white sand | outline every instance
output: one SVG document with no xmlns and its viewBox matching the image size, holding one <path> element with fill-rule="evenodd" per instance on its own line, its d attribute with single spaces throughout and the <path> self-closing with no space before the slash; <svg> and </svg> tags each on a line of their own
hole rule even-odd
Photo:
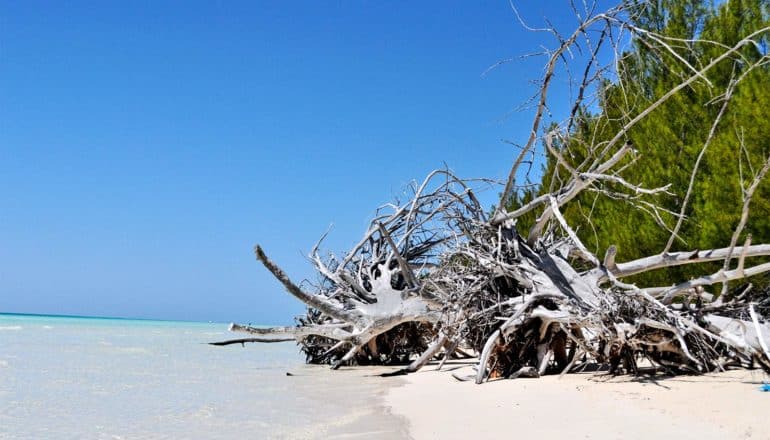
<svg viewBox="0 0 770 440">
<path fill-rule="evenodd" d="M 560 379 L 556 376 L 531 379 L 503 380 L 476 385 L 472 381 L 458 382 L 448 372 L 429 367 L 405 378 L 408 384 L 389 390 L 386 400 L 393 413 L 408 419 L 410 435 L 416 439 L 491 438 L 647 439 L 770 439 L 770 393 L 758 391 L 765 376 L 761 371 L 738 371 L 700 376 L 649 379 L 624 376 L 614 377 L 590 374 L 567 375 Z M 473 374 L 469 366 L 452 371 L 461 376 Z"/>
</svg>

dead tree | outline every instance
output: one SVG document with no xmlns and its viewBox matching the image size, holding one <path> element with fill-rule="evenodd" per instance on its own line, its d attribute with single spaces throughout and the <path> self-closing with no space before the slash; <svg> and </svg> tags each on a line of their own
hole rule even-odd
<svg viewBox="0 0 770 440">
<path fill-rule="evenodd" d="M 741 221 L 728 246 L 720 249 L 669 252 L 683 222 L 702 154 L 696 162 L 679 212 L 667 212 L 677 223 L 667 227 L 652 196 L 670 194 L 670 185 L 646 189 L 623 179 L 623 171 L 638 153 L 627 139 L 627 132 L 670 98 L 697 81 L 710 84 L 721 108 L 702 151 L 707 149 L 733 93 L 748 72 L 769 62 L 767 55 L 753 62 L 742 56 L 742 49 L 768 36 L 769 28 L 759 29 L 732 46 L 719 45 L 719 55 L 695 65 L 681 55 L 683 43 L 635 25 L 633 17 L 641 3 L 627 2 L 602 14 L 586 9 L 576 30 L 570 35 L 556 34 L 560 46 L 546 53 L 548 59 L 535 101 L 534 118 L 528 140 L 514 160 L 497 209 L 491 215 L 476 199 L 473 181 L 460 180 L 448 170 L 433 171 L 421 185 L 414 185 L 408 201 L 382 206 L 359 243 L 347 255 L 322 257 L 315 245 L 309 255 L 322 281 L 309 292 L 297 286 L 257 245 L 256 256 L 290 293 L 309 307 L 297 326 L 264 329 L 232 324 L 230 329 L 255 334 L 256 340 L 292 338 L 300 344 L 309 362 L 339 365 L 346 363 L 409 363 L 404 370 L 413 372 L 438 355 L 446 358 L 471 348 L 479 357 L 476 380 L 578 371 L 592 363 L 606 365 L 611 372 L 637 373 L 641 362 L 674 373 L 699 373 L 734 367 L 770 369 L 770 356 L 766 343 L 770 329 L 762 323 L 761 313 L 770 308 L 747 300 L 746 292 L 731 298 L 708 294 L 703 287 L 770 272 L 770 263 L 751 265 L 748 260 L 770 255 L 770 244 L 751 244 L 750 237 L 741 247 L 737 242 L 748 217 L 752 195 L 770 167 L 770 157 L 745 190 Z M 602 63 L 599 47 L 610 47 L 617 57 L 625 56 L 619 46 L 629 38 L 676 59 L 686 73 L 676 86 L 648 105 L 624 117 L 624 124 L 608 141 L 591 143 L 591 139 L 576 139 L 573 128 L 580 109 L 590 104 L 602 82 L 611 76 L 615 60 Z M 628 201 L 658 219 L 672 236 L 659 255 L 617 263 L 613 247 L 601 258 L 589 251 L 562 214 L 563 207 L 585 190 Z M 505 209 L 520 180 L 521 167 L 542 143 L 545 153 L 557 161 L 558 185 L 514 210 Z M 577 49 L 589 54 L 578 68 L 571 66 L 570 72 L 582 72 L 581 78 L 571 78 L 577 89 L 569 118 L 540 135 L 549 101 L 548 94 L 559 63 L 567 63 Z M 723 260 L 723 269 L 670 287 L 631 285 L 622 280 L 628 276 L 669 267 Z M 721 91 L 706 76 L 718 64 L 731 61 L 743 63 L 743 70 Z M 575 167 L 565 160 L 563 146 L 580 141 L 590 152 L 589 158 Z M 526 230 L 517 229 L 520 217 L 536 212 L 536 221 Z"/>
<path fill-rule="evenodd" d="M 449 301 L 445 294 L 426 287 L 431 272 L 441 264 L 441 256 L 462 239 L 464 224 L 487 221 L 485 213 L 470 187 L 447 171 L 435 171 L 422 184 L 414 187 L 411 199 L 400 205 L 391 204 L 381 207 L 362 240 L 343 259 L 332 255 L 324 259 L 319 255 L 317 243 L 309 255 L 322 280 L 313 293 L 306 292 L 292 282 L 280 268 L 270 260 L 258 245 L 255 249 L 257 258 L 284 286 L 288 292 L 309 306 L 309 311 L 297 327 L 262 329 L 232 324 L 231 330 L 244 331 L 264 337 L 295 337 L 302 345 L 309 362 L 341 364 L 349 361 L 383 363 L 405 362 L 413 355 L 425 352 L 433 339 L 444 340 L 444 336 L 437 336 L 444 307 Z"/>
</svg>

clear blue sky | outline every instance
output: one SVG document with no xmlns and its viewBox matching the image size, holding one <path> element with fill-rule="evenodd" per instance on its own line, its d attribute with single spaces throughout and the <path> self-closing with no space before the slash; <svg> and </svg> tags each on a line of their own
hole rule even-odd
<svg viewBox="0 0 770 440">
<path fill-rule="evenodd" d="M 506 1 L 372 2 L 299 2 L 279 1 L 14 2 L 0 2 L 0 311 L 288 324 L 302 309 L 255 260 L 251 248 L 257 242 L 298 281 L 315 275 L 303 256 L 331 223 L 335 225 L 325 248 L 341 253 L 360 238 L 376 206 L 390 200 L 410 179 L 420 179 L 445 162 L 461 176 L 504 178 L 516 151 L 500 139 L 523 141 L 528 132 L 532 112 L 511 112 L 534 91 L 529 81 L 541 75 L 542 57 L 512 63 L 481 77 L 488 65 L 532 51 L 550 38 L 522 29 Z M 539 25 L 546 14 L 557 23 L 574 24 L 566 1 L 520 2 L 522 15 Z M 484 195 L 491 204 L 496 194 Z"/>
</svg>

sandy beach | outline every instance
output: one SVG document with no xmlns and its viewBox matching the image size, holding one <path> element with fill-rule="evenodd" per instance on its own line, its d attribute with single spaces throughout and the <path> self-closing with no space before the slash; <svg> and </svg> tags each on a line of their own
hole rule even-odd
<svg viewBox="0 0 770 440">
<path fill-rule="evenodd" d="M 770 394 L 758 390 L 766 377 L 760 370 L 728 372 L 701 376 L 663 377 L 612 377 L 600 374 L 576 374 L 535 379 L 502 380 L 476 385 L 473 381 L 461 382 L 453 378 L 445 365 L 444 372 L 429 368 L 406 377 L 406 385 L 391 389 L 385 398 L 393 413 L 408 419 L 410 435 L 416 439 L 486 438 L 501 438 L 505 436 L 520 438 L 625 439 L 770 439 L 770 426 L 765 418 L 770 408 Z M 470 366 L 456 365 L 448 368 L 461 377 L 473 374 Z"/>
</svg>

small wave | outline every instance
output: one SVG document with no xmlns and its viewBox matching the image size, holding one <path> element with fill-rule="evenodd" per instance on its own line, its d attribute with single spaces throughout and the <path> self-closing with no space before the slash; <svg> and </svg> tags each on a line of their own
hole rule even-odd
<svg viewBox="0 0 770 440">
<path fill-rule="evenodd" d="M 0 326 L 0 331 L 17 331 L 22 329 L 24 327 L 20 326 Z"/>
<path fill-rule="evenodd" d="M 46 325 L 42 326 L 42 328 L 47 330 L 49 329 L 53 329 L 54 327 Z"/>
</svg>

